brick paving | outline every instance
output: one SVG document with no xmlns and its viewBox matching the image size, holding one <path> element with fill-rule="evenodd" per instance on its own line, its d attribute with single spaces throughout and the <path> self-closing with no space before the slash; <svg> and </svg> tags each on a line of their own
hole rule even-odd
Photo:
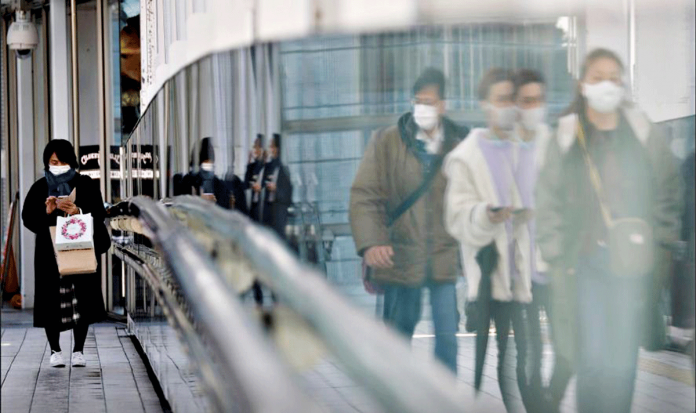
<svg viewBox="0 0 696 413">
<path fill-rule="evenodd" d="M 146 368 L 130 337 L 126 336 L 125 331 L 111 324 L 97 324 L 90 328 L 84 350 L 87 367 L 71 368 L 69 358 L 72 351 L 72 333 L 65 332 L 61 334 L 61 346 L 66 364 L 65 368 L 54 368 L 50 366 L 50 350 L 43 329 L 21 326 L 8 326 L 2 329 L 2 337 L 0 367 L 2 380 L 0 408 L 3 412 L 22 413 L 26 412 L 47 413 L 59 412 L 80 413 L 106 413 L 111 412 L 148 413 L 163 412 L 162 405 L 148 376 Z"/>
</svg>

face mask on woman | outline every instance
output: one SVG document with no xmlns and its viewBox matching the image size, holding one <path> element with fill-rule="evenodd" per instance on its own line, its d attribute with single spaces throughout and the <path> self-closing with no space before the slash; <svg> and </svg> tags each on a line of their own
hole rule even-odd
<svg viewBox="0 0 696 413">
<path fill-rule="evenodd" d="M 205 162 L 200 165 L 200 166 L 203 171 L 212 172 L 214 171 L 214 164 L 209 162 Z"/>
<path fill-rule="evenodd" d="M 515 106 L 497 107 L 493 105 L 487 103 L 484 108 L 489 114 L 489 116 L 492 116 L 492 123 L 499 129 L 503 131 L 512 131 L 514 127 L 515 122 L 517 118 L 517 110 Z"/>
<path fill-rule="evenodd" d="M 619 106 L 624 97 L 624 88 L 609 80 L 607 80 L 594 84 L 582 83 L 582 94 L 587 99 L 589 107 L 600 113 L 609 113 L 615 111 Z"/>
<path fill-rule="evenodd" d="M 528 131 L 536 131 L 539 125 L 543 123 L 546 117 L 546 107 L 542 105 L 538 107 L 529 109 L 518 109 L 520 117 L 520 122 L 524 129 Z"/>
<path fill-rule="evenodd" d="M 55 176 L 61 175 L 68 172 L 71 168 L 69 165 L 49 165 L 49 172 Z"/>
<path fill-rule="evenodd" d="M 435 128 L 439 121 L 439 116 L 437 108 L 435 106 L 420 104 L 415 104 L 414 107 L 414 119 L 419 128 L 423 130 L 429 131 Z"/>
</svg>

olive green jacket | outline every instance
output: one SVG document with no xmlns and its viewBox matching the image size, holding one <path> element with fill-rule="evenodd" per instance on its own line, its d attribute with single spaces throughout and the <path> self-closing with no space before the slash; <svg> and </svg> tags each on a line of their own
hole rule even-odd
<svg viewBox="0 0 696 413">
<path fill-rule="evenodd" d="M 550 140 L 544 167 L 541 172 L 536 189 L 537 217 L 537 245 L 544 260 L 549 263 L 552 295 L 552 326 L 554 333 L 556 351 L 571 362 L 575 360 L 576 352 L 577 296 L 575 270 L 584 242 L 589 239 L 588 229 L 599 214 L 599 204 L 592 188 L 581 148 L 577 141 L 578 115 L 572 114 L 560 119 L 555 138 Z M 681 197 L 681 182 L 675 160 L 658 128 L 651 124 L 643 113 L 632 107 L 623 107 L 622 114 L 640 145 L 631 145 L 636 156 L 631 168 L 647 168 L 649 179 L 644 182 L 635 182 L 637 190 L 645 191 L 644 204 L 638 208 L 646 212 L 643 218 L 652 224 L 655 241 L 659 244 L 668 244 L 678 239 L 680 231 Z M 661 282 L 670 264 L 665 249 L 658 247 L 655 265 L 654 287 L 649 290 L 659 293 Z M 656 299 L 657 293 L 645 299 Z"/>
<path fill-rule="evenodd" d="M 375 134 L 369 143 L 359 167 L 351 189 L 350 206 L 350 221 L 357 252 L 361 257 L 368 247 L 391 245 L 394 251 L 394 267 L 390 269 L 374 269 L 372 276 L 374 280 L 381 283 L 411 286 L 421 285 L 429 273 L 435 282 L 454 282 L 461 271 L 458 242 L 445 231 L 443 216 L 444 193 L 447 183 L 441 172 L 436 175 L 428 191 L 390 227 L 386 226 L 388 213 L 394 210 L 412 193 L 419 187 L 423 179 L 424 171 L 415 149 L 417 128 L 411 114 L 407 113 L 400 118 L 399 124 Z M 439 156 L 444 158 L 468 133 L 467 129 L 456 125 L 443 117 L 444 139 Z"/>
</svg>

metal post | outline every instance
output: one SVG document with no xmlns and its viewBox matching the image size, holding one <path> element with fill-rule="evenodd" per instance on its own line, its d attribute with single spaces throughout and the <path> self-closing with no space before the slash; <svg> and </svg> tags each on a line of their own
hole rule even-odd
<svg viewBox="0 0 696 413">
<path fill-rule="evenodd" d="M 73 119 L 73 140 L 74 148 L 76 152 L 76 156 L 79 156 L 80 139 L 79 130 L 80 125 L 79 118 L 79 83 L 78 72 L 79 68 L 78 59 L 77 23 L 76 0 L 71 0 L 71 43 L 72 73 L 72 97 Z"/>
<path fill-rule="evenodd" d="M 100 181 L 100 189 L 103 195 L 103 199 L 107 200 L 107 182 L 110 178 L 107 174 L 107 165 L 109 162 L 106 149 L 109 144 L 106 137 L 105 96 L 106 78 L 105 73 L 104 50 L 104 9 L 103 4 L 105 0 L 96 0 L 97 44 L 97 71 L 98 78 L 97 82 L 98 108 L 99 159 Z M 107 286 L 110 286 L 111 277 L 108 276 L 110 268 L 107 267 L 107 262 L 106 255 L 102 255 L 101 258 L 102 297 L 108 312 L 112 309 L 112 302 L 108 300 Z"/>
<path fill-rule="evenodd" d="M 16 75 L 17 83 L 17 115 L 18 131 L 17 136 L 19 155 L 19 166 L 18 171 L 19 177 L 20 199 L 19 211 L 23 209 L 25 199 L 29 189 L 34 183 L 36 172 L 36 164 L 34 154 L 34 117 L 33 94 L 33 72 L 32 67 L 33 55 L 22 59 L 16 59 L 17 67 Z M 32 308 L 34 303 L 34 257 L 35 235 L 23 227 L 20 232 L 20 246 L 21 261 L 20 259 L 22 302 L 23 308 Z"/>
</svg>

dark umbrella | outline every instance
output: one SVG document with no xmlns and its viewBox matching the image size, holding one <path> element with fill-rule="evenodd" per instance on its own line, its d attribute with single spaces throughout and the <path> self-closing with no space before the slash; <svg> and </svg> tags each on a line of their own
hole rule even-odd
<svg viewBox="0 0 696 413">
<path fill-rule="evenodd" d="M 480 390 L 486 353 L 488 344 L 490 323 L 491 285 L 491 275 L 497 265 L 498 255 L 494 241 L 477 252 L 476 260 L 481 270 L 481 277 L 476 305 L 477 327 L 475 365 L 475 386 L 476 392 Z"/>
</svg>

